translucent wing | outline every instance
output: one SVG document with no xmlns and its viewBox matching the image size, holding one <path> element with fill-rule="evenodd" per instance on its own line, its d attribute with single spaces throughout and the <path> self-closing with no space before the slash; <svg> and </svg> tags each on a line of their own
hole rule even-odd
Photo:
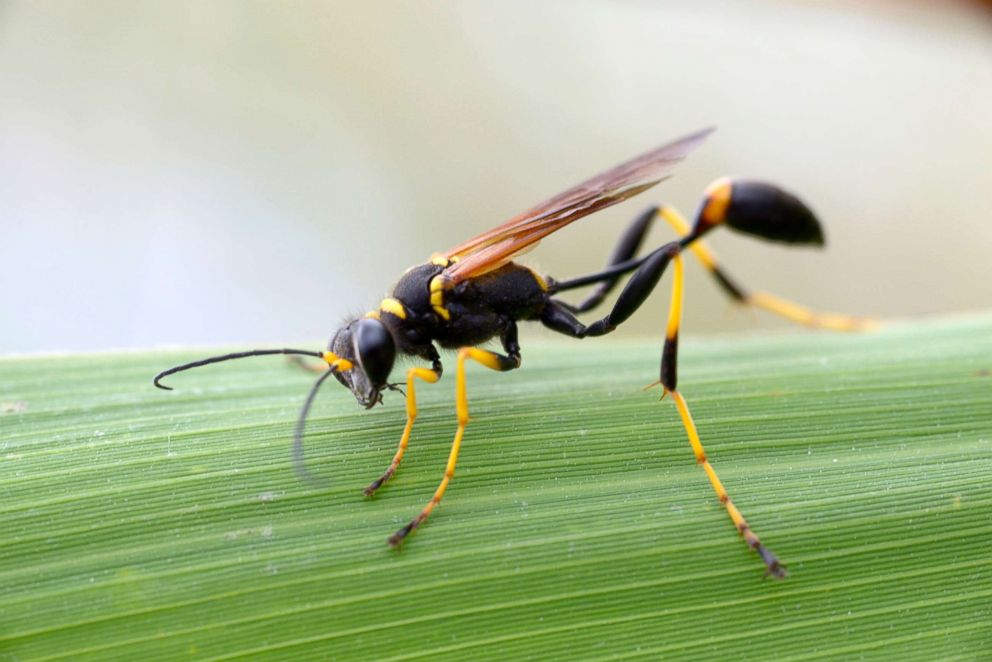
<svg viewBox="0 0 992 662">
<path fill-rule="evenodd" d="M 533 246 L 543 238 L 578 219 L 618 203 L 646 190 L 669 176 L 674 167 L 690 152 L 700 145 L 714 128 L 707 128 L 633 158 L 591 178 L 578 185 L 559 194 L 501 225 L 454 248 L 441 255 L 455 262 L 442 273 L 447 287 L 497 268 Z"/>
</svg>

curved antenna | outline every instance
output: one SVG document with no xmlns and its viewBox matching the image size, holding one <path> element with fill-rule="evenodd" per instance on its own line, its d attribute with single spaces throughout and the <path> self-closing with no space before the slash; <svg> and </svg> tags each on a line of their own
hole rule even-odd
<svg viewBox="0 0 992 662">
<path fill-rule="evenodd" d="M 321 352 L 284 348 L 282 349 L 260 350 L 253 350 L 212 357 L 180 365 L 166 370 L 155 376 L 153 382 L 156 387 L 165 390 L 174 390 L 170 387 L 161 384 L 160 379 L 179 372 L 214 363 L 230 360 L 256 356 L 280 354 L 290 355 L 290 354 L 311 356 L 323 359 L 325 355 Z"/>
<path fill-rule="evenodd" d="M 329 366 L 328 370 L 318 378 L 309 392 L 298 419 L 294 433 L 293 454 L 293 465 L 298 475 L 303 479 L 312 483 L 317 482 L 305 466 L 303 440 L 307 416 L 317 393 L 323 382 L 336 371 L 335 366 Z"/>
</svg>

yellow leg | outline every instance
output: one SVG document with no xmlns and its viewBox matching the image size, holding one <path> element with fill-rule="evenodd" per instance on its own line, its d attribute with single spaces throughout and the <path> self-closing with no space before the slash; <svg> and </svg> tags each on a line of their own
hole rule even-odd
<svg viewBox="0 0 992 662">
<path fill-rule="evenodd" d="M 874 329 L 880 326 L 877 321 L 865 318 L 858 318 L 840 314 L 815 312 L 795 303 L 769 293 L 761 292 L 754 292 L 746 295 L 745 302 L 773 313 L 791 321 L 814 328 L 822 328 L 837 331 L 865 331 Z"/>
<path fill-rule="evenodd" d="M 670 392 L 678 410 L 698 464 L 702 466 L 718 498 L 724 505 L 728 513 L 739 533 L 745 540 L 749 547 L 760 555 L 767 568 L 766 574 L 778 578 L 784 578 L 787 574 L 786 570 L 774 553 L 763 545 L 758 537 L 752 530 L 743 516 L 733 503 L 714 469 L 708 460 L 686 402 L 680 392 L 675 389 Z"/>
<path fill-rule="evenodd" d="M 872 320 L 839 314 L 815 312 L 805 307 L 772 294 L 763 292 L 749 292 L 741 288 L 720 268 L 717 258 L 702 240 L 697 240 L 690 245 L 690 249 L 705 267 L 735 299 L 742 303 L 760 308 L 793 322 L 814 328 L 821 328 L 839 331 L 863 331 L 878 327 L 878 323 Z M 690 226 L 684 217 L 672 207 L 665 206 L 659 209 L 659 213 L 682 237 L 690 232 Z"/>
<path fill-rule="evenodd" d="M 408 369 L 406 384 L 406 405 L 407 421 L 397 450 L 388 468 L 382 475 L 363 490 L 365 496 L 370 496 L 386 482 L 391 478 L 398 468 L 400 462 L 407 448 L 413 425 L 418 413 L 416 403 L 415 382 L 417 378 L 429 383 L 436 383 L 440 378 L 440 374 L 434 370 L 425 368 L 416 367 Z"/>
<path fill-rule="evenodd" d="M 456 410 L 458 425 L 454 440 L 449 455 L 444 475 L 432 498 L 419 514 L 409 523 L 398 531 L 387 540 L 392 547 L 398 547 L 407 536 L 418 528 L 428 517 L 441 500 L 453 476 L 465 429 L 469 421 L 468 401 L 465 380 L 465 363 L 467 359 L 472 359 L 490 369 L 504 371 L 515 369 L 520 365 L 520 356 L 506 356 L 489 351 L 471 347 L 466 347 L 459 350 L 456 369 Z"/>
<path fill-rule="evenodd" d="M 683 290 L 683 263 L 680 255 L 673 259 L 674 274 L 672 295 L 661 369 L 661 383 L 666 393 L 670 393 L 676 405 L 697 462 L 702 466 L 719 500 L 725 507 L 735 526 L 750 548 L 757 552 L 765 563 L 768 575 L 778 578 L 786 577 L 786 570 L 775 555 L 761 543 L 731 499 L 707 457 L 687 405 L 682 395 L 676 388 L 676 367 L 678 332 L 681 318 Z"/>
</svg>

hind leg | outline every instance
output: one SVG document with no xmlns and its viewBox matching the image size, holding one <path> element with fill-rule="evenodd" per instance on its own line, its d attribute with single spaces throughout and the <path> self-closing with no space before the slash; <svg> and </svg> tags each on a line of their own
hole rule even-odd
<svg viewBox="0 0 992 662">
<path fill-rule="evenodd" d="M 684 273 L 680 244 L 673 241 L 647 256 L 625 287 L 611 312 L 603 318 L 587 326 L 578 320 L 556 300 L 549 300 L 541 319 L 545 326 L 564 334 L 579 338 L 608 334 L 636 311 L 654 289 L 669 263 L 674 265 L 673 290 L 660 370 L 660 383 L 675 403 L 697 462 L 702 466 L 719 500 L 724 506 L 738 531 L 750 547 L 759 554 L 766 566 L 766 574 L 779 578 L 786 576 L 785 569 L 773 552 L 764 546 L 731 500 L 726 490 L 708 459 L 685 400 L 676 387 L 677 371 L 678 336 L 681 318 Z"/>
<path fill-rule="evenodd" d="M 599 287 L 580 304 L 574 305 L 558 300 L 558 306 L 573 314 L 587 312 L 601 303 L 624 275 L 640 268 L 647 258 L 634 259 L 634 257 L 655 217 L 661 216 L 685 239 L 691 236 L 690 224 L 675 208 L 666 205 L 647 209 L 638 216 L 624 234 L 614 251 L 606 268 L 590 275 L 552 283 L 551 294 L 598 283 Z M 747 290 L 730 276 L 721 266 L 711 250 L 696 233 L 688 242 L 687 246 L 710 273 L 724 292 L 735 302 L 760 308 L 796 323 L 815 328 L 823 328 L 838 331 L 862 331 L 879 326 L 872 320 L 834 313 L 821 313 L 768 292 Z"/>
<path fill-rule="evenodd" d="M 772 551 L 765 547 L 730 498 L 728 493 L 710 462 L 701 441 L 694 421 L 683 396 L 677 389 L 677 358 L 678 338 L 681 316 L 683 288 L 683 265 L 680 255 L 674 258 L 674 274 L 672 295 L 660 374 L 660 381 L 665 393 L 672 396 L 686 432 L 697 463 L 703 468 L 718 498 L 723 505 L 738 531 L 750 548 L 759 555 L 766 566 L 766 575 L 783 579 L 787 575 L 785 568 Z"/>
<path fill-rule="evenodd" d="M 758 291 L 749 291 L 734 280 L 722 269 L 716 257 L 702 239 L 698 239 L 689 246 L 694 255 L 711 274 L 727 295 L 735 302 L 760 308 L 796 323 L 815 328 L 823 328 L 838 331 L 862 331 L 875 327 L 876 323 L 870 320 L 839 314 L 818 312 L 770 293 Z M 667 205 L 656 209 L 657 214 L 666 220 L 680 236 L 687 236 L 690 232 L 689 222 L 674 208 Z"/>
</svg>

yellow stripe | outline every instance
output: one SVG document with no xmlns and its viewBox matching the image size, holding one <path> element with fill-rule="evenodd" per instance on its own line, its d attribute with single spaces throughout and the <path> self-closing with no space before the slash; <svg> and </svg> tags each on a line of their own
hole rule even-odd
<svg viewBox="0 0 992 662">
<path fill-rule="evenodd" d="M 443 255 L 438 254 L 434 254 L 431 259 L 431 263 L 437 266 L 446 267 L 450 265 L 451 261 Z"/>
<path fill-rule="evenodd" d="M 683 262 L 680 255 L 676 255 L 673 260 L 673 264 L 674 270 L 672 295 L 670 305 L 668 324 L 666 332 L 666 337 L 671 340 L 677 336 L 679 328 L 681 315 L 684 274 Z"/>
<path fill-rule="evenodd" d="M 432 307 L 437 314 L 445 320 L 450 320 L 450 312 L 444 306 L 444 301 L 443 280 L 439 277 L 434 277 L 430 283 L 430 299 Z"/>
<path fill-rule="evenodd" d="M 877 328 L 878 323 L 872 320 L 837 314 L 814 312 L 798 304 L 765 292 L 753 292 L 746 297 L 746 302 L 795 322 L 816 328 L 823 328 L 838 331 L 863 331 Z"/>
<path fill-rule="evenodd" d="M 386 298 L 381 301 L 379 310 L 382 312 L 391 314 L 401 319 L 405 320 L 407 316 L 405 308 L 401 302 L 394 298 Z"/>
</svg>

